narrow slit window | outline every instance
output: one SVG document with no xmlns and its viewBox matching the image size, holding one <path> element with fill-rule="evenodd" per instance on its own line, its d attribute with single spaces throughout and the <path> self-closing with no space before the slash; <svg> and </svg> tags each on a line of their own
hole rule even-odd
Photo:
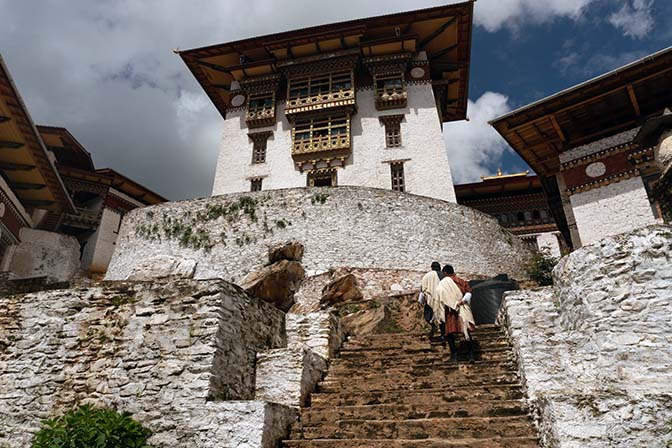
<svg viewBox="0 0 672 448">
<path fill-rule="evenodd" d="M 405 192 L 404 171 L 404 167 L 402 162 L 398 162 L 390 164 L 391 170 L 391 176 L 392 190 L 401 192 Z"/>
<path fill-rule="evenodd" d="M 254 178 L 256 179 L 251 179 L 251 184 L 250 191 L 253 192 L 261 191 L 262 189 L 262 183 L 263 179 L 259 178 Z"/>
</svg>

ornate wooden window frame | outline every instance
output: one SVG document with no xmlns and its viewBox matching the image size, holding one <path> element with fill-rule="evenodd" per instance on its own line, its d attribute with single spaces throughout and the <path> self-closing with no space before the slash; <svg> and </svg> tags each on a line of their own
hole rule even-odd
<svg viewBox="0 0 672 448">
<path fill-rule="evenodd" d="M 404 162 L 402 161 L 396 161 L 390 163 L 391 180 L 391 186 L 393 191 L 405 192 L 405 185 Z"/>
<path fill-rule="evenodd" d="M 400 125 L 404 118 L 403 114 L 398 115 L 391 115 L 383 116 L 379 117 L 380 121 L 385 127 L 385 139 L 387 148 L 398 148 L 402 146 L 401 126 Z"/>
<path fill-rule="evenodd" d="M 288 77 L 287 88 L 287 98 L 285 111 L 286 115 L 336 107 L 351 106 L 356 105 L 355 94 L 354 69 L 342 70 Z"/>
<path fill-rule="evenodd" d="M 259 132 L 247 134 L 253 144 L 252 147 L 252 164 L 261 164 L 266 163 L 267 149 L 267 143 L 269 138 L 274 134 L 270 131 L 266 132 Z"/>
<path fill-rule="evenodd" d="M 276 98 L 275 92 L 258 92 L 256 93 L 249 93 L 247 101 L 247 107 L 245 119 L 248 128 L 252 128 L 270 126 L 274 124 L 276 120 L 275 112 Z"/>
<path fill-rule="evenodd" d="M 349 111 L 334 111 L 330 113 L 314 116 L 300 117 L 296 117 L 292 129 L 292 139 L 293 143 L 292 152 L 293 156 L 299 155 L 324 152 L 336 150 L 350 149 L 351 145 L 351 119 Z"/>
<path fill-rule="evenodd" d="M 383 110 L 406 107 L 407 103 L 407 96 L 405 76 L 403 72 L 388 74 L 374 74 L 375 99 L 376 110 Z"/>
</svg>

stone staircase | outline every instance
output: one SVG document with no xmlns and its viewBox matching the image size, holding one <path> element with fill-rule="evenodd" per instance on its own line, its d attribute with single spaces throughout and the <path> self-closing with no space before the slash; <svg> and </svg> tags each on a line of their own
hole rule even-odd
<svg viewBox="0 0 672 448">
<path fill-rule="evenodd" d="M 423 447 L 519 448 L 538 447 L 538 438 L 526 405 L 509 342 L 497 326 L 483 324 L 475 333 L 477 360 L 474 364 L 467 364 L 466 344 L 462 344 L 459 362 L 451 365 L 449 350 L 438 342 L 429 343 L 425 334 L 413 333 L 382 334 L 353 338 L 344 344 L 339 357 L 333 360 L 325 378 L 311 397 L 311 405 L 301 409 L 300 418 L 292 427 L 290 439 L 283 442 L 284 447 L 398 448 Z"/>
</svg>

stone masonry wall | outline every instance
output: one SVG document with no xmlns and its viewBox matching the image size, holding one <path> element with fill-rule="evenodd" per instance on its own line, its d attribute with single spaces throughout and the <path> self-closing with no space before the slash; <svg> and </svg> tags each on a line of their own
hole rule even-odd
<svg viewBox="0 0 672 448">
<path fill-rule="evenodd" d="M 222 278 L 234 282 L 266 262 L 267 247 L 297 239 L 306 248 L 302 262 L 309 276 L 339 267 L 425 270 L 432 260 L 437 259 L 454 264 L 459 271 L 490 276 L 505 272 L 516 278 L 524 277 L 524 263 L 530 254 L 519 239 L 500 227 L 496 220 L 472 209 L 439 200 L 386 190 L 351 187 L 311 189 L 305 188 L 230 195 L 164 204 L 132 211 L 125 216 L 106 280 L 125 280 L 144 262 L 160 256 L 170 256 L 196 261 L 195 279 Z"/>
<path fill-rule="evenodd" d="M 181 280 L 151 283 L 132 282 L 4 297 L 0 302 L 0 447 L 26 447 L 43 419 L 55 416 L 84 403 L 111 406 L 130 413 L 154 432 L 151 444 L 158 447 L 210 447 L 275 446 L 276 439 L 283 436 L 294 411 L 281 406 L 257 401 L 225 402 L 221 400 L 253 400 L 255 392 L 255 365 L 257 352 L 285 346 L 284 314 L 270 305 L 247 296 L 240 288 L 222 281 Z"/>
<path fill-rule="evenodd" d="M 13 252 L 9 268 L 15 278 L 24 278 L 45 276 L 57 282 L 70 281 L 80 269 L 80 246 L 75 237 L 46 231 L 27 228 L 22 228 L 20 232 L 20 242 Z"/>
<path fill-rule="evenodd" d="M 535 408 L 545 447 L 578 448 L 637 447 L 666 448 L 672 443 L 672 313 L 672 227 L 657 225 L 606 239 L 580 249 L 562 259 L 554 272 L 556 287 L 534 291 L 507 292 L 500 317 L 512 339 L 528 395 Z"/>
</svg>

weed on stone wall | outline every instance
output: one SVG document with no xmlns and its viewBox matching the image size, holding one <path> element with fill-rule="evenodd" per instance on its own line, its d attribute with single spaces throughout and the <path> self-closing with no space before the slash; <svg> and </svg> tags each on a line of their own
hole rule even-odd
<svg viewBox="0 0 672 448">
<path fill-rule="evenodd" d="M 533 257 L 527 266 L 527 272 L 531 280 L 535 281 L 541 286 L 549 286 L 553 285 L 553 280 L 552 271 L 559 261 L 557 258 L 550 256 L 550 252 L 546 247 L 535 253 Z"/>
<path fill-rule="evenodd" d="M 85 405 L 78 409 L 69 412 L 61 417 L 43 422 L 45 427 L 35 434 L 31 448 L 63 448 L 76 447 L 99 448 L 149 448 L 147 441 L 151 435 L 151 431 L 132 419 L 130 412 L 119 413 L 112 409 L 100 409 Z"/>
<path fill-rule="evenodd" d="M 189 248 L 197 250 L 201 249 L 209 252 L 217 243 L 206 228 L 201 226 L 209 222 L 222 218 L 231 224 L 239 222 L 242 217 L 247 217 L 253 224 L 258 221 L 257 207 L 258 203 L 256 199 L 244 196 L 229 204 L 207 204 L 205 210 L 197 212 L 194 220 L 190 212 L 184 213 L 180 217 L 172 216 L 165 212 L 161 215 L 161 222 L 149 222 L 140 224 L 135 227 L 135 234 L 152 242 L 164 238 L 178 241 L 181 247 Z M 239 245 L 248 244 L 253 240 L 248 237 L 239 238 L 235 239 Z M 219 234 L 219 243 L 225 245 L 226 231 Z M 148 212 L 146 216 L 151 221 L 154 217 L 154 212 Z"/>
<path fill-rule="evenodd" d="M 317 193 L 316 193 L 312 195 L 311 199 L 311 203 L 312 205 L 319 204 L 325 204 L 328 198 L 329 198 L 329 194 Z"/>
</svg>

